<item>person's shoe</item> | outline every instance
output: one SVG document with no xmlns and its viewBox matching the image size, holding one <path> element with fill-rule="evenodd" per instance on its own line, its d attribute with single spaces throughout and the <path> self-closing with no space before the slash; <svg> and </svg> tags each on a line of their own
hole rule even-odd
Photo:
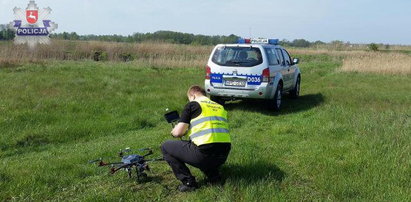
<svg viewBox="0 0 411 202">
<path fill-rule="evenodd" d="M 178 190 L 181 192 L 189 192 L 193 191 L 198 188 L 198 184 L 195 182 L 186 182 L 188 183 L 184 183 L 178 186 Z"/>
</svg>

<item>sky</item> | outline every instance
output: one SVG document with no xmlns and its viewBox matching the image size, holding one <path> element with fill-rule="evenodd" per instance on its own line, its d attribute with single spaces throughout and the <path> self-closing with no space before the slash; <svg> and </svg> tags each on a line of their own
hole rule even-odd
<svg viewBox="0 0 411 202">
<path fill-rule="evenodd" d="M 226 35 L 233 34 L 244 37 L 256 37 L 275 38 L 292 40 L 301 38 L 311 41 L 321 40 L 327 42 L 338 40 L 354 43 L 375 43 L 411 45 L 411 0 L 271 0 L 122 0 L 118 1 L 98 0 L 35 0 L 40 9 L 50 7 L 53 11 L 49 18 L 60 26 L 56 32 L 76 32 L 80 34 L 112 34 L 129 35 L 137 32 L 142 33 L 165 30 L 208 35 Z M 30 0 L 0 0 L 0 24 L 7 24 L 14 20 L 13 7 L 25 8 Z"/>
</svg>

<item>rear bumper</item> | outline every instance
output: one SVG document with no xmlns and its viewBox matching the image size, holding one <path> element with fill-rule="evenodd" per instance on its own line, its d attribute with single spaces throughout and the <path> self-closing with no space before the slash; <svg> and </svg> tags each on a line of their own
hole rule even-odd
<svg viewBox="0 0 411 202">
<path fill-rule="evenodd" d="M 230 98 L 237 98 L 242 99 L 240 98 L 259 99 L 270 99 L 270 94 L 272 91 L 272 85 L 266 83 L 262 83 L 262 84 L 251 89 L 252 88 L 246 89 L 242 88 L 222 87 L 216 87 L 211 85 L 210 80 L 205 80 L 205 89 L 208 95 L 215 96 Z"/>
</svg>

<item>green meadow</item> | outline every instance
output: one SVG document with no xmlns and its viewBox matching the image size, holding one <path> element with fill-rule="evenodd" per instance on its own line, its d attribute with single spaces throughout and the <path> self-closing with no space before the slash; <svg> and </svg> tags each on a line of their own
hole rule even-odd
<svg viewBox="0 0 411 202">
<path fill-rule="evenodd" d="M 211 186 L 202 182 L 204 177 L 199 170 L 191 168 L 201 186 L 196 192 L 180 193 L 176 190 L 178 183 L 166 162 L 152 162 L 148 182 L 139 183 L 128 178 L 126 171 L 111 175 L 108 168 L 89 164 L 89 160 L 104 157 L 108 160 L 120 160 L 116 157 L 118 151 L 127 147 L 135 149 L 149 147 L 154 151 L 153 157 L 161 157 L 160 147 L 161 143 L 172 138 L 169 134 L 172 127 L 162 118 L 166 108 L 181 111 L 187 102 L 186 91 L 191 84 L 204 84 L 204 68 L 171 68 L 135 63 L 78 61 L 47 61 L 0 68 L 0 200 L 121 201 L 354 201 L 411 201 L 411 77 L 407 75 L 387 75 L 367 73 L 344 72 L 340 70 L 342 59 L 336 55 L 297 55 L 301 59 L 302 81 L 301 96 L 297 99 L 285 98 L 283 108 L 280 112 L 272 112 L 263 103 L 254 101 L 237 101 L 227 103 L 233 147 L 228 160 L 222 169 L 226 184 L 219 186 Z"/>
</svg>

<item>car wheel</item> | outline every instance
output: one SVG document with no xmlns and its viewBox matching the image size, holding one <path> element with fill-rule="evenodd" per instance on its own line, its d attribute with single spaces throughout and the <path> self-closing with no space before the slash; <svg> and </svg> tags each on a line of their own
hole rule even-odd
<svg viewBox="0 0 411 202">
<path fill-rule="evenodd" d="M 297 81 L 295 86 L 293 90 L 291 91 L 290 92 L 290 97 L 293 98 L 298 98 L 300 93 L 300 85 L 301 81 L 300 77 L 297 77 Z"/>
<path fill-rule="evenodd" d="M 276 91 L 274 96 L 274 100 L 273 107 L 275 111 L 279 111 L 281 107 L 282 101 L 282 86 L 280 82 L 277 86 Z"/>
<path fill-rule="evenodd" d="M 221 97 L 215 96 L 210 96 L 210 100 L 211 100 L 221 105 L 224 105 L 225 103 L 225 99 L 224 101 Z"/>
</svg>

